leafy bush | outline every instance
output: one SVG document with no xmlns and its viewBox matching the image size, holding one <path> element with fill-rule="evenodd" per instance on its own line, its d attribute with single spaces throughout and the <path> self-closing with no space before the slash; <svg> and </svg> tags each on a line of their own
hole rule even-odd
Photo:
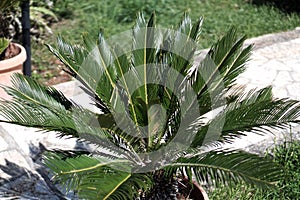
<svg viewBox="0 0 300 200">
<path fill-rule="evenodd" d="M 75 10 L 73 5 L 74 3 L 74 1 L 70 0 L 53 0 L 51 1 L 53 6 L 52 7 L 52 11 L 60 18 L 68 19 L 72 17 L 74 14 Z M 83 2 L 82 3 L 83 5 Z"/>
<path fill-rule="evenodd" d="M 52 33 L 52 31 L 49 25 L 54 21 L 58 20 L 56 16 L 52 10 L 53 6 L 50 2 L 52 1 L 48 1 L 30 0 L 30 12 L 31 28 L 31 32 L 32 38 L 36 41 L 42 41 L 48 35 Z M 21 15 L 21 9 L 19 4 L 22 0 L 15 0 L 13 4 L 9 3 L 5 4 L 3 2 L 4 11 L 0 13 L 0 37 L 10 38 L 20 42 L 22 34 Z"/>
<path fill-rule="evenodd" d="M 0 11 L 0 37 L 10 39 L 14 38 L 14 36 L 21 33 L 21 22 L 20 20 L 21 14 L 20 14 L 18 6 L 21 0 L 10 1 L 8 0 L 3 0 L 2 2 L 1 0 Z"/>
<path fill-rule="evenodd" d="M 52 34 L 52 29 L 51 31 L 50 25 L 54 22 L 58 21 L 58 19 L 56 15 L 53 11 L 53 4 L 51 1 L 41 0 L 43 1 L 37 0 L 31 0 L 30 9 L 31 30 L 31 34 L 35 37 L 32 38 L 38 41 L 42 41 L 47 35 Z"/>
</svg>

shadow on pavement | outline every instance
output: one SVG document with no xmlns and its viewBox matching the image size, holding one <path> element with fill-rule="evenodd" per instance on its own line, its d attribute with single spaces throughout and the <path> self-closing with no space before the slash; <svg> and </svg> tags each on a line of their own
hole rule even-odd
<svg viewBox="0 0 300 200">
<path fill-rule="evenodd" d="M 42 153 L 47 149 L 40 143 L 38 147 L 36 146 L 30 145 L 30 156 L 34 163 L 34 170 L 29 171 L 29 170 L 17 164 L 6 159 L 5 160 L 6 164 L 0 165 L 0 169 L 4 172 L 6 176 L 4 177 L 0 177 L 0 197 L 3 197 L 11 199 L 37 199 L 60 200 L 69 199 L 76 199 L 74 194 L 70 194 L 71 198 L 64 195 L 59 188 L 59 185 L 53 183 L 50 179 L 51 175 L 47 168 L 43 165 L 41 161 L 42 157 Z"/>
</svg>

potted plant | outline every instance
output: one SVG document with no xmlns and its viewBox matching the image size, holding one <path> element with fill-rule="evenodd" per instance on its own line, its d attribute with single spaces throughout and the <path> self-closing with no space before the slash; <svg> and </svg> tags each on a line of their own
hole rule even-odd
<svg viewBox="0 0 300 200">
<path fill-rule="evenodd" d="M 3 85 L 10 85 L 10 78 L 13 73 L 22 73 L 22 66 L 26 59 L 26 52 L 24 48 L 24 47 L 19 44 L 12 42 L 8 39 L 10 37 L 9 28 L 9 23 L 6 19 L 10 9 L 13 7 L 18 5 L 19 1 L 20 0 L 11 1 L 5 0 L 0 2 L 0 8 L 1 12 L 0 17 L 1 22 L 0 41 L 0 84 Z M 1 89 L 0 93 L 2 98 L 7 98 L 7 96 L 5 92 Z"/>
<path fill-rule="evenodd" d="M 17 72 L 21 73 L 22 71 L 22 66 L 26 59 L 26 52 L 24 48 L 24 47 L 19 44 L 11 42 L 8 39 L 4 38 L 0 38 L 0 47 L 2 50 L 0 53 L 0 76 L 1 84 L 5 84 L 9 83 L 8 81 L 10 78 L 11 74 Z"/>
<path fill-rule="evenodd" d="M 5 118 L 2 122 L 37 128 L 46 131 L 55 131 L 59 137 L 73 137 L 91 145 L 84 151 L 72 151 L 52 150 L 45 154 L 44 162 L 52 171 L 56 180 L 69 191 L 75 191 L 81 199 L 204 199 L 198 183 L 207 182 L 213 184 L 222 183 L 228 185 L 239 181 L 259 187 L 274 187 L 275 183 L 284 175 L 281 168 L 270 159 L 236 149 L 223 149 L 222 145 L 244 135 L 246 131 L 253 131 L 252 134 L 266 134 L 271 132 L 273 128 L 282 128 L 293 122 L 298 122 L 300 111 L 299 101 L 273 98 L 271 87 L 245 93 L 233 86 L 238 75 L 243 72 L 251 50 L 251 46 L 243 48 L 244 37 L 238 37 L 234 27 L 214 45 L 200 62 L 197 47 L 202 19 L 192 23 L 189 17 L 185 16 L 175 31 L 155 28 L 155 14 L 147 21 L 140 14 L 133 30 L 130 40 L 122 34 L 117 36 L 111 43 L 100 34 L 97 42 L 84 34 L 82 45 L 72 45 L 58 37 L 58 47 L 47 46 L 65 65 L 65 70 L 83 84 L 80 86 L 93 101 L 96 111 L 85 108 L 71 100 L 52 87 L 42 85 L 29 77 L 14 75 L 13 86 L 4 88 L 13 98 L 9 101 L 1 101 L 0 114 Z"/>
</svg>

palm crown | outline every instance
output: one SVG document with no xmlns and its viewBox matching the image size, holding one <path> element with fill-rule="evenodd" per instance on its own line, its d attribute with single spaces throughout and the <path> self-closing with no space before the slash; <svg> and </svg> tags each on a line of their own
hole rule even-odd
<svg viewBox="0 0 300 200">
<path fill-rule="evenodd" d="M 57 47 L 48 46 L 51 52 L 65 64 L 65 70 L 82 83 L 83 90 L 89 95 L 98 111 L 93 112 L 71 101 L 53 87 L 44 86 L 28 77 L 16 74 L 13 78 L 13 86 L 4 89 L 14 98 L 10 101 L 2 101 L 0 113 L 6 118 L 5 122 L 57 132 L 59 136 L 74 137 L 96 146 L 88 153 L 55 151 L 46 154 L 45 163 L 54 173 L 56 179 L 68 189 L 77 191 L 80 197 L 90 199 L 131 199 L 140 195 L 142 190 L 145 195 L 153 189 L 159 173 L 163 171 L 163 176 L 167 179 L 179 174 L 191 180 L 193 176 L 199 181 L 215 180 L 222 183 L 233 181 L 243 181 L 260 186 L 272 186 L 282 175 L 282 170 L 269 159 L 232 149 L 221 149 L 222 143 L 231 142 L 235 138 L 244 135 L 247 130 L 255 134 L 264 134 L 270 132 L 271 128 L 281 128 L 292 122 L 297 122 L 300 109 L 298 101 L 283 99 L 274 99 L 270 87 L 244 94 L 241 89 L 231 89 L 237 76 L 245 70 L 245 64 L 249 58 L 251 46 L 243 48 L 244 37 L 238 38 L 234 28 L 230 29 L 227 34 L 214 45 L 200 62 L 197 49 L 202 19 L 192 23 L 189 17 L 185 16 L 175 31 L 155 28 L 155 18 L 153 14 L 147 23 L 141 14 L 139 15 L 129 45 L 109 44 L 100 33 L 97 44 L 85 34 L 83 38 L 83 46 L 72 45 L 59 38 Z"/>
</svg>

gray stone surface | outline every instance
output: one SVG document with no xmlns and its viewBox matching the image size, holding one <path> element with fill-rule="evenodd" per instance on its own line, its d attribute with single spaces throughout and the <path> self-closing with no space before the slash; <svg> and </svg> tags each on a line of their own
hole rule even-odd
<svg viewBox="0 0 300 200">
<path fill-rule="evenodd" d="M 38 141 L 51 146 L 56 146 L 54 145 L 49 145 L 49 141 L 46 137 L 42 140 L 37 135 L 36 130 L 33 129 L 25 131 L 23 127 L 14 126 L 14 132 L 13 133 L 11 127 L 9 128 L 10 132 L 6 131 L 7 125 L 1 123 L 0 130 L 1 145 L 2 143 L 0 154 L 0 199 L 47 199 L 51 200 L 68 199 L 76 199 L 72 193 L 66 196 L 62 193 L 60 187 L 51 182 L 50 178 L 51 176 L 49 172 L 41 163 L 41 156 L 46 147 L 40 143 L 33 144 Z M 36 137 L 27 137 L 31 133 L 35 133 Z M 20 143 L 21 139 L 26 142 Z M 65 148 L 65 144 L 60 147 Z M 18 138 L 15 134 L 19 134 Z M 74 146 L 70 147 L 74 149 Z M 20 137 L 21 135 L 25 137 Z"/>
<path fill-rule="evenodd" d="M 49 178 L 49 173 L 40 161 L 42 152 L 47 148 L 52 149 L 58 148 L 69 149 L 74 149 L 76 145 L 76 140 L 63 140 L 55 138 L 55 133 L 41 133 L 34 129 L 0 123 L 0 199 L 35 199 L 74 199 L 75 195 L 64 196 L 58 186 L 52 183 Z M 270 34 L 247 40 L 245 44 L 254 44 L 254 50 L 246 71 L 238 77 L 237 83 L 245 86 L 245 91 L 255 88 L 261 88 L 270 85 L 274 86 L 274 96 L 280 98 L 286 97 L 300 100 L 300 30 L 297 29 L 292 31 L 274 34 Z M 241 148 L 256 153 L 261 153 L 272 146 L 275 143 L 281 142 L 289 137 L 289 133 L 292 132 L 294 137 L 300 139 L 299 134 L 300 129 L 299 126 L 295 126 L 288 130 L 274 131 L 274 135 L 260 136 L 251 133 L 227 147 Z M 78 103 L 86 102 L 87 98 L 78 88 L 77 82 L 69 82 L 54 86 Z"/>
<path fill-rule="evenodd" d="M 273 88 L 273 93 L 275 98 L 288 98 L 298 100 L 300 100 L 300 30 L 298 27 L 296 30 L 274 34 L 270 34 L 247 40 L 245 44 L 254 44 L 254 50 L 247 66 L 247 70 L 237 78 L 238 85 L 245 85 L 245 92 L 255 88 L 258 89 L 271 85 Z M 294 139 L 299 139 L 299 126 L 297 125 L 279 131 L 277 130 L 272 130 L 273 134 L 261 136 L 251 133 L 247 133 L 247 136 L 237 139 L 232 145 L 226 145 L 226 147 L 234 148 L 235 147 L 262 154 L 266 150 L 272 147 L 276 144 L 280 143 L 286 140 L 290 140 L 290 133 L 292 133 Z"/>
</svg>

